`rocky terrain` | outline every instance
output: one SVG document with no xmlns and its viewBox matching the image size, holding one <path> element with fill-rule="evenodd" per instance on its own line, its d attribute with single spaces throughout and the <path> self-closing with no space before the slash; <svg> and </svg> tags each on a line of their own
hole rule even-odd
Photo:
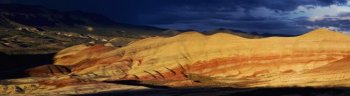
<svg viewBox="0 0 350 96">
<path fill-rule="evenodd" d="M 83 44 L 70 47 L 60 51 L 55 55 L 53 64 L 40 66 L 28 69 L 26 72 L 31 77 L 1 80 L 0 93 L 5 94 L 82 94 L 90 95 L 105 94 L 123 94 L 136 95 L 128 92 L 136 92 L 144 94 L 155 95 L 171 93 L 183 95 L 195 95 L 201 94 L 210 95 L 210 91 L 221 90 L 211 94 L 226 96 L 234 93 L 238 96 L 254 96 L 254 94 L 248 94 L 243 92 L 261 92 L 261 90 L 293 90 L 287 87 L 299 87 L 317 93 L 304 93 L 301 91 L 294 93 L 289 93 L 286 95 L 301 94 L 312 94 L 322 96 L 329 94 L 333 95 L 346 96 L 350 91 L 346 88 L 350 85 L 348 73 L 350 73 L 349 69 L 350 36 L 339 32 L 335 32 L 327 29 L 318 29 L 302 35 L 293 37 L 272 37 L 251 39 L 225 33 L 218 33 L 211 35 L 206 35 L 196 32 L 187 32 L 171 37 L 151 37 L 133 42 L 123 47 L 116 47 L 99 44 Z M 321 92 L 311 88 L 327 88 Z M 271 96 L 279 96 L 285 93 L 277 93 Z M 189 94 L 187 90 L 197 91 Z M 266 89 L 255 89 L 257 88 L 268 88 Z M 272 88 L 282 88 L 280 89 L 270 89 Z"/>
<path fill-rule="evenodd" d="M 1 38 L 0 43 L 0 48 L 2 53 L 11 54 L 44 54 L 55 53 L 62 49 L 75 45 L 80 44 L 106 44 L 112 46 L 123 46 L 130 42 L 141 38 L 132 38 L 113 36 L 104 36 L 93 34 L 80 34 L 72 32 L 49 31 L 36 31 L 32 32 L 28 31 L 4 30 L 1 30 L 0 33 Z"/>
<path fill-rule="evenodd" d="M 49 9 L 39 6 L 34 6 L 15 4 L 0 4 L 0 52 L 8 54 L 41 54 L 54 53 L 62 49 L 75 45 L 84 43 L 95 44 L 100 44 L 111 43 L 116 46 L 123 46 L 131 41 L 138 39 L 143 38 L 154 36 L 163 36 L 166 35 L 162 33 L 163 29 L 153 27 L 143 26 L 138 26 L 114 22 L 114 21 L 102 15 L 77 11 L 78 12 L 63 12 L 55 10 Z"/>
</svg>

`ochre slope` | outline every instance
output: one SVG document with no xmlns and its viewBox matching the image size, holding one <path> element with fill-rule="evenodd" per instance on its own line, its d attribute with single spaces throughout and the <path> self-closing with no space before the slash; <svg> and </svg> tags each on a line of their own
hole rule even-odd
<svg viewBox="0 0 350 96">
<path fill-rule="evenodd" d="M 149 38 L 131 43 L 127 46 L 120 48 L 113 48 L 100 45 L 90 46 L 81 45 L 59 52 L 55 58 L 55 64 L 69 66 L 73 74 L 82 75 L 94 74 L 100 76 L 109 76 L 113 80 L 135 79 L 140 80 L 183 80 L 187 79 L 188 75 L 193 74 L 215 78 L 226 78 L 230 80 L 216 80 L 219 82 L 229 83 L 235 80 L 242 81 L 240 80 L 258 82 L 253 84 L 248 84 L 245 86 L 280 86 L 271 81 L 279 82 L 285 80 L 286 76 L 295 76 L 295 78 L 310 74 L 317 76 L 319 72 L 314 72 L 311 70 L 325 70 L 321 67 L 330 66 L 336 66 L 338 61 L 347 62 L 350 54 L 350 36 L 325 29 L 318 29 L 297 37 L 274 37 L 254 39 L 249 39 L 225 33 L 219 33 L 208 36 L 195 32 L 187 32 L 170 38 L 157 37 Z M 287 86 L 293 86 L 306 83 L 298 83 L 298 81 L 294 81 Z M 341 69 L 346 67 L 340 67 L 334 69 Z M 311 77 L 314 78 L 323 78 L 321 77 Z"/>
</svg>

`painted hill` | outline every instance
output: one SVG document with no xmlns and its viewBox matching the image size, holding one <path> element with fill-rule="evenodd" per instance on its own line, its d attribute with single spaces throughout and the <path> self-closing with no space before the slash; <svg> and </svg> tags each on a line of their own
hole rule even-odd
<svg viewBox="0 0 350 96">
<path fill-rule="evenodd" d="M 55 88 L 61 88 L 65 86 L 65 90 L 73 90 L 66 87 L 71 86 L 90 84 L 101 84 L 96 82 L 105 81 L 135 80 L 142 82 L 153 82 L 149 84 L 169 86 L 225 86 L 242 88 L 251 87 L 287 87 L 298 86 L 327 87 L 331 86 L 339 87 L 350 86 L 348 79 L 350 79 L 348 67 L 350 52 L 350 36 L 326 29 L 318 29 L 300 36 L 292 37 L 274 37 L 251 39 L 225 33 L 219 33 L 211 35 L 206 35 L 196 32 L 187 32 L 171 37 L 156 37 L 148 38 L 133 42 L 124 47 L 117 48 L 101 45 L 78 45 L 63 50 L 56 54 L 54 65 L 48 65 L 27 70 L 32 77 L 43 78 L 35 83 L 44 86 L 55 86 Z"/>
<path fill-rule="evenodd" d="M 76 74 L 93 74 L 109 75 L 118 74 L 113 78 L 128 79 L 154 80 L 163 79 L 185 79 L 187 74 L 195 74 L 213 77 L 233 77 L 237 79 L 249 78 L 256 79 L 261 75 L 283 74 L 284 72 L 301 73 L 305 71 L 320 67 L 339 60 L 346 57 L 350 51 L 349 36 L 336 32 L 325 29 L 319 29 L 297 37 L 276 37 L 257 39 L 248 39 L 224 33 L 219 33 L 208 36 L 195 32 L 188 32 L 169 38 L 160 38 L 162 37 L 149 38 L 132 43 L 128 46 L 116 49 L 105 47 L 100 45 L 82 48 L 78 46 L 72 51 L 63 50 L 56 55 L 55 65 L 67 65 L 72 66 L 71 71 Z M 111 73 L 108 71 L 115 71 L 117 72 Z"/>
</svg>

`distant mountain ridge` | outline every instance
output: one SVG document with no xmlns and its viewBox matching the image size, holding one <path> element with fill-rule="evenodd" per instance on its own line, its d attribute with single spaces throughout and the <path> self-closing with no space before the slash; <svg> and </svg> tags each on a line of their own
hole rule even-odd
<svg viewBox="0 0 350 96">
<path fill-rule="evenodd" d="M 149 26 L 142 26 L 120 23 L 114 21 L 104 16 L 99 14 L 77 11 L 64 12 L 56 10 L 50 9 L 40 6 L 31 5 L 13 4 L 0 4 L 0 52 L 10 54 L 22 54 L 53 53 L 64 48 L 74 45 L 85 43 L 93 43 L 91 44 L 100 43 L 100 44 L 111 43 L 115 46 L 122 46 L 134 40 L 148 37 L 157 36 L 166 36 L 166 33 L 162 33 L 165 29 L 158 28 Z"/>
<path fill-rule="evenodd" d="M 198 31 L 193 29 L 181 30 L 172 30 L 162 31 L 164 32 L 171 33 L 176 34 L 174 33 L 179 34 L 184 32 L 195 31 L 200 32 L 204 34 L 209 35 L 219 33 L 226 33 L 230 34 L 235 35 L 246 38 L 252 38 L 250 39 L 257 38 L 274 37 L 290 37 L 297 36 L 299 35 L 284 34 L 265 33 L 253 32 L 245 31 L 236 29 L 224 28 L 218 28 L 213 30 L 207 31 Z M 300 35 L 302 34 L 298 34 Z"/>
<path fill-rule="evenodd" d="M 53 31 L 51 30 L 64 31 L 70 31 L 84 33 L 87 31 L 91 31 L 97 34 L 102 34 L 100 33 L 109 34 L 115 34 L 119 35 L 127 33 L 133 34 L 152 35 L 162 35 L 161 33 L 164 29 L 148 26 L 141 26 L 128 24 L 120 23 L 114 21 L 109 18 L 99 14 L 77 11 L 64 12 L 56 10 L 50 9 L 40 6 L 31 5 L 13 4 L 0 4 L 0 27 L 11 28 L 17 28 L 26 27 L 38 29 L 43 30 L 48 30 Z"/>
<path fill-rule="evenodd" d="M 87 25 L 91 25 L 110 26 L 116 24 L 116 23 L 108 18 L 101 15 L 91 13 L 87 13 L 78 11 L 70 12 L 61 12 L 56 10 L 48 9 L 44 7 L 38 6 L 23 5 L 17 4 L 0 4 L 0 13 L 3 18 L 7 18 L 12 21 L 26 25 L 40 27 L 46 26 L 50 27 L 57 26 L 66 26 Z"/>
<path fill-rule="evenodd" d="M 275 36 L 282 37 L 289 37 L 298 36 L 296 35 L 284 34 L 280 34 L 266 33 L 250 32 L 240 30 L 234 29 L 223 28 L 219 28 L 208 32 L 208 33 L 212 34 L 220 32 L 229 33 L 235 35 L 244 36 L 242 37 L 251 38 L 256 38 L 271 37 Z"/>
</svg>

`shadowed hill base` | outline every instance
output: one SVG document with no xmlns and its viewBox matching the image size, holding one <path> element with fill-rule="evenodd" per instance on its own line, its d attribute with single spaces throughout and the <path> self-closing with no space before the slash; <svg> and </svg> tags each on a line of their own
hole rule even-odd
<svg viewBox="0 0 350 96">
<path fill-rule="evenodd" d="M 24 71 L 29 68 L 30 68 L 47 64 L 51 64 L 53 63 L 52 58 L 54 57 L 55 53 L 49 54 L 44 54 L 26 55 L 11 55 L 0 53 L 1 62 L 0 65 L 0 80 L 2 79 L 17 78 L 27 76 Z"/>
</svg>

